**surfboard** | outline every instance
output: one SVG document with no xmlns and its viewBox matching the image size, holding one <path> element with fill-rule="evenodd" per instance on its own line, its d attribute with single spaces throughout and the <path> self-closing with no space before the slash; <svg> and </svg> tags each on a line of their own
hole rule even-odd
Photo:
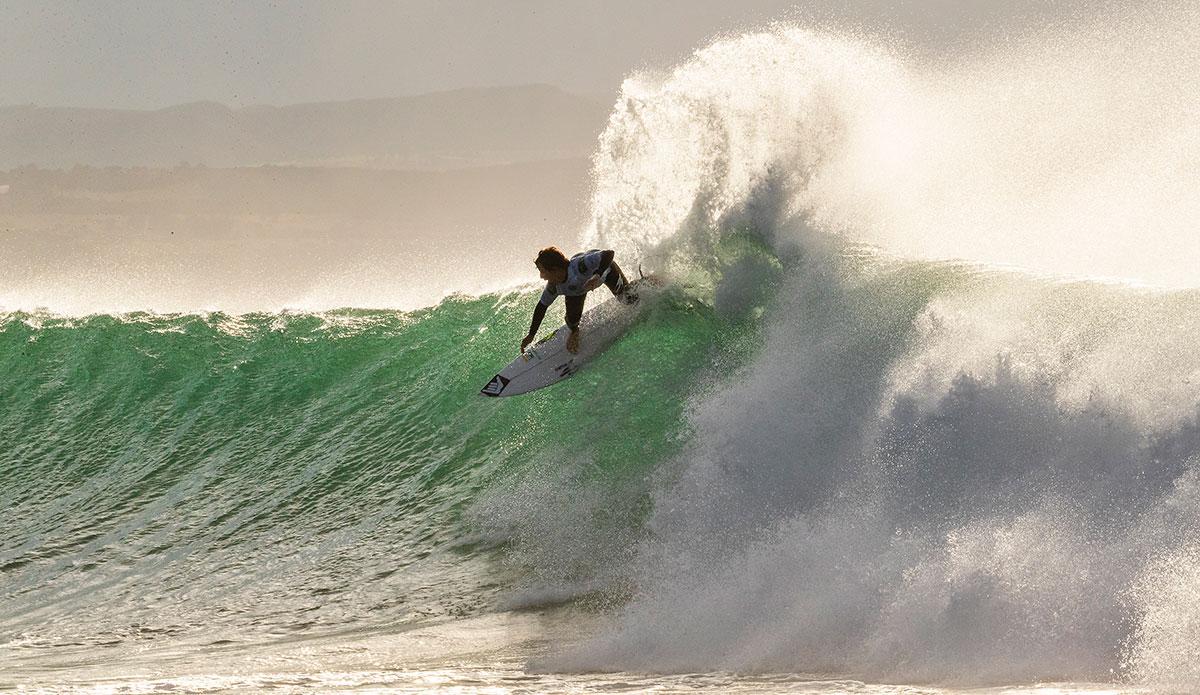
<svg viewBox="0 0 1200 695">
<path fill-rule="evenodd" d="M 495 376 L 481 389 L 480 394 L 491 397 L 510 396 L 528 393 L 551 385 L 568 378 L 603 351 L 628 330 L 645 304 L 645 297 L 630 306 L 616 297 L 611 297 L 594 308 L 584 312 L 580 322 L 580 344 L 578 353 L 573 355 L 566 350 L 566 340 L 570 332 L 565 323 L 532 345 Z M 639 281 L 630 282 L 630 290 L 636 290 Z"/>
</svg>

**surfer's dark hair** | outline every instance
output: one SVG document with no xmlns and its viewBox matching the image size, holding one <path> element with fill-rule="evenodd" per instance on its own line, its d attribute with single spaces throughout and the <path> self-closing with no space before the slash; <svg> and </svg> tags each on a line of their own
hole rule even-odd
<svg viewBox="0 0 1200 695">
<path fill-rule="evenodd" d="M 569 262 L 563 253 L 554 246 L 543 248 L 538 254 L 535 263 L 540 266 L 550 270 L 568 267 Z"/>
</svg>

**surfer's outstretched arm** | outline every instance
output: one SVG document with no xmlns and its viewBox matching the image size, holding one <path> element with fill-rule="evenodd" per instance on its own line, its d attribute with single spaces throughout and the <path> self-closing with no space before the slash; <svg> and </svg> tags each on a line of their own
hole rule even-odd
<svg viewBox="0 0 1200 695">
<path fill-rule="evenodd" d="M 521 345 L 521 350 L 524 351 L 528 344 L 533 341 L 537 331 L 545 316 L 548 306 L 539 302 L 535 308 L 528 334 L 523 339 Z"/>
<path fill-rule="evenodd" d="M 534 340 L 536 333 L 542 322 L 549 306 L 554 300 L 555 296 L 547 289 L 539 300 L 535 308 L 528 333 L 522 341 L 521 346 L 522 353 L 529 344 Z"/>
</svg>

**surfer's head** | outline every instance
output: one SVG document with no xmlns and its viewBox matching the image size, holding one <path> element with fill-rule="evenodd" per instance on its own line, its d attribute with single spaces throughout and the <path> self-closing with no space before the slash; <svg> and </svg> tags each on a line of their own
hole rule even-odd
<svg viewBox="0 0 1200 695">
<path fill-rule="evenodd" d="M 555 247 L 551 246 L 541 250 L 535 260 L 541 278 L 546 281 L 560 283 L 565 281 L 569 262 L 563 253 Z"/>
</svg>

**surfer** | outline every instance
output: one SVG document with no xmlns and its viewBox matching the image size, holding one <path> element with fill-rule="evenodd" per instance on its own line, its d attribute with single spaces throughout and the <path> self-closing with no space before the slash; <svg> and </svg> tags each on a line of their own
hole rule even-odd
<svg viewBox="0 0 1200 695">
<path fill-rule="evenodd" d="M 541 278 L 548 283 L 535 309 L 529 331 L 520 344 L 522 352 L 532 342 L 548 308 L 559 295 L 563 295 L 566 306 L 566 324 L 571 330 L 566 342 L 566 349 L 572 354 L 577 354 L 579 347 L 579 326 L 587 293 L 603 284 L 607 286 L 615 296 L 630 305 L 637 301 L 636 295 L 627 291 L 629 283 L 614 259 L 614 250 L 591 250 L 577 254 L 568 260 L 560 250 L 552 246 L 541 250 L 535 260 Z"/>
</svg>

